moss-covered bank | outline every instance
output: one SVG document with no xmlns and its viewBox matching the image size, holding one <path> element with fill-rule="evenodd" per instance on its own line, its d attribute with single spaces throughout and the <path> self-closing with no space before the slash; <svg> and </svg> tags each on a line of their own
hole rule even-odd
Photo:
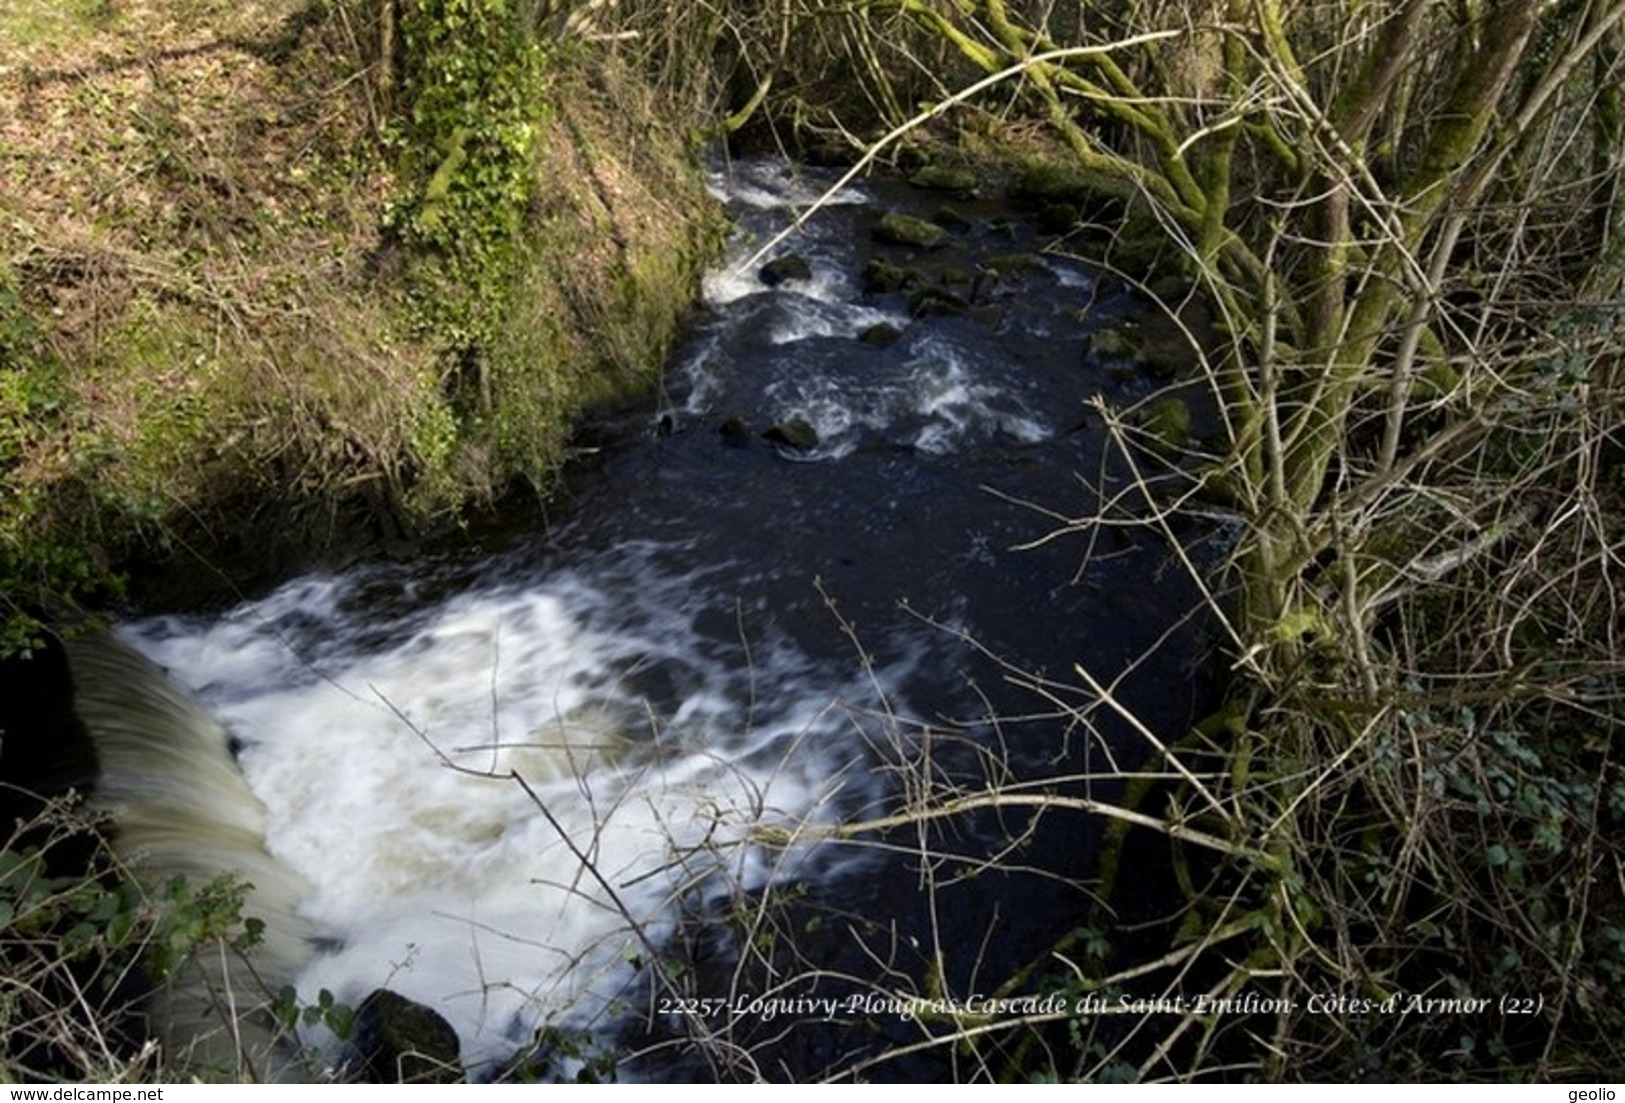
<svg viewBox="0 0 1625 1103">
<path fill-rule="evenodd" d="M 565 455 L 570 423 L 590 404 L 625 396 L 653 380 L 718 229 L 687 144 L 630 71 L 585 43 L 542 43 L 501 0 L 428 0 L 403 6 L 398 28 L 368 20 L 386 7 L 338 0 L 17 1 L 0 19 L 0 469 L 0 651 L 26 645 L 38 618 L 108 586 L 112 571 L 135 562 L 189 562 L 239 577 L 424 532 L 518 486 L 544 489 Z M 436 40 L 437 19 L 481 19 L 479 31 Z M 431 91 L 457 72 L 468 78 L 457 97 L 435 99 Z"/>
</svg>

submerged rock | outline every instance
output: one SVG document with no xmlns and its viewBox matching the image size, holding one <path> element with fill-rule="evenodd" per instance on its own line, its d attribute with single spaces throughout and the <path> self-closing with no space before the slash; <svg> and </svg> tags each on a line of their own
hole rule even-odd
<svg viewBox="0 0 1625 1103">
<path fill-rule="evenodd" d="M 1048 268 L 1036 253 L 1015 251 L 995 254 L 986 258 L 982 266 L 985 271 L 999 278 L 1009 277 L 1021 274 L 1046 272 Z"/>
</svg>

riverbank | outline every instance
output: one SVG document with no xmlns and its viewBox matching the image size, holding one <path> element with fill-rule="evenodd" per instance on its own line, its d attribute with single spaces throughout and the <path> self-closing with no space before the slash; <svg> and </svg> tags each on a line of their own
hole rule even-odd
<svg viewBox="0 0 1625 1103">
<path fill-rule="evenodd" d="M 388 88 L 369 59 L 379 31 L 358 18 L 361 6 L 266 0 L 241 5 L 132 3 L 63 5 L 23 0 L 0 19 L 0 233 L 0 350 L 8 369 L 0 386 L 0 648 L 27 648 L 42 616 L 64 616 L 64 602 L 107 596 L 119 566 L 143 570 L 180 563 L 199 588 L 411 538 L 454 523 L 463 510 L 519 488 L 544 494 L 566 453 L 570 424 L 584 409 L 634 393 L 653 382 L 719 227 L 684 134 L 659 117 L 649 94 L 616 58 L 578 42 L 537 56 L 535 101 L 515 105 L 534 170 L 484 215 L 513 227 L 505 247 L 470 258 L 417 232 L 434 189 L 484 199 L 445 165 L 476 177 L 482 150 L 456 158 L 402 147 L 424 135 L 401 124 L 412 93 L 409 70 Z M 468 324 L 480 312 L 501 318 L 500 328 Z"/>
</svg>

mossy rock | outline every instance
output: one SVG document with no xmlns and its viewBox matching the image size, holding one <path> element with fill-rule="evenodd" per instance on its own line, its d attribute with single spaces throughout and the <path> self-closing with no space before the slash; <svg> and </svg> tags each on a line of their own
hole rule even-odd
<svg viewBox="0 0 1625 1103">
<path fill-rule="evenodd" d="M 989 256 L 983 263 L 983 269 L 1000 278 L 1010 277 L 1019 274 L 1038 273 L 1047 271 L 1047 266 L 1037 254 L 1029 252 L 1007 252 Z"/>
<path fill-rule="evenodd" d="M 1158 283 L 1163 276 L 1179 275 L 1178 267 L 1184 255 L 1169 238 L 1166 232 L 1153 218 L 1133 218 L 1125 222 L 1109 247 L 1108 256 L 1111 265 L 1131 279 L 1149 285 Z"/>
<path fill-rule="evenodd" d="M 1089 337 L 1089 351 L 1096 359 L 1132 359 L 1138 357 L 1142 344 L 1142 337 L 1136 328 L 1124 322 L 1095 331 Z"/>
<path fill-rule="evenodd" d="M 874 229 L 873 234 L 876 240 L 886 243 L 928 249 L 938 247 L 946 240 L 947 232 L 944 228 L 924 219 L 896 212 L 889 212 L 881 217 Z"/>
<path fill-rule="evenodd" d="M 1141 421 L 1142 428 L 1153 437 L 1157 444 L 1170 451 L 1182 450 L 1189 442 L 1192 425 L 1192 416 L 1188 405 L 1182 398 L 1170 397 L 1157 402 L 1146 410 Z"/>
<path fill-rule="evenodd" d="M 460 1063 L 460 1042 L 454 1029 L 440 1013 L 389 990 L 381 988 L 369 994 L 356 1012 L 351 1043 L 352 1061 L 364 1083 L 461 1083 L 465 1075 Z"/>
<path fill-rule="evenodd" d="M 1177 378 L 1191 365 L 1193 358 L 1188 342 L 1182 337 L 1147 337 L 1137 355 L 1138 361 L 1145 374 L 1157 381 L 1166 382 Z"/>
<path fill-rule="evenodd" d="M 763 439 L 800 451 L 809 451 L 819 444 L 819 436 L 815 428 L 803 418 L 792 418 L 768 428 L 762 434 Z"/>
<path fill-rule="evenodd" d="M 910 314 L 914 317 L 937 316 L 956 316 L 965 314 L 970 306 L 966 299 L 944 288 L 936 286 L 925 286 L 917 289 L 910 294 L 909 299 Z"/>
<path fill-rule="evenodd" d="M 909 177 L 909 183 L 916 187 L 928 190 L 961 193 L 968 193 L 974 191 L 978 184 L 978 176 L 972 169 L 965 167 L 928 164 L 922 167 Z"/>
<path fill-rule="evenodd" d="M 931 219 L 933 223 L 950 231 L 963 233 L 971 229 L 973 225 L 971 221 L 956 209 L 950 206 L 944 205 L 933 212 Z"/>
<path fill-rule="evenodd" d="M 866 328 L 858 336 L 858 341 L 876 348 L 886 348 L 894 344 L 901 338 L 902 332 L 897 327 L 887 323 L 877 323 Z"/>
<path fill-rule="evenodd" d="M 758 272 L 758 277 L 763 284 L 772 287 L 794 280 L 806 280 L 811 278 L 811 267 L 804 257 L 794 254 L 789 254 L 770 261 L 763 265 Z"/>
<path fill-rule="evenodd" d="M 922 170 L 931 163 L 931 152 L 924 146 L 911 140 L 900 145 L 897 149 L 894 162 L 900 171 L 911 175 Z M 871 138 L 871 143 L 881 137 L 877 134 Z"/>
<path fill-rule="evenodd" d="M 807 145 L 802 149 L 801 158 L 805 164 L 816 167 L 847 168 L 857 164 L 862 155 L 862 150 L 845 141 L 833 140 L 820 140 Z"/>
<path fill-rule="evenodd" d="M 1120 217 L 1125 206 L 1112 182 L 1065 161 L 1045 160 L 1028 163 L 1016 175 L 1008 189 L 1011 200 L 1040 208 L 1058 204 L 1069 206 L 1081 217 L 1104 220 Z"/>
<path fill-rule="evenodd" d="M 923 282 L 919 272 L 908 266 L 898 265 L 875 257 L 865 265 L 861 276 L 863 289 L 866 293 L 883 294 L 909 290 Z"/>
</svg>

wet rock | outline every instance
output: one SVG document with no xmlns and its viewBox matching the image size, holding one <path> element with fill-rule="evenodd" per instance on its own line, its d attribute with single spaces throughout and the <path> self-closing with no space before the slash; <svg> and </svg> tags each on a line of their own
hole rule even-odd
<svg viewBox="0 0 1625 1103">
<path fill-rule="evenodd" d="M 378 989 L 369 994 L 356 1011 L 348 1063 L 363 1083 L 456 1083 L 466 1078 L 460 1063 L 460 1046 L 456 1032 L 446 1020 L 435 1011 L 387 989 Z"/>
<path fill-rule="evenodd" d="M 1033 162 L 1021 170 L 1012 182 L 1009 192 L 1011 199 L 1041 209 L 1054 205 L 1064 205 L 1071 208 L 1077 216 L 1104 222 L 1114 221 L 1123 214 L 1123 202 L 1104 178 L 1093 175 L 1079 166 L 1061 161 Z"/>
<path fill-rule="evenodd" d="M 912 268 L 894 264 L 877 258 L 869 261 L 865 266 L 861 275 L 863 289 L 866 293 L 883 294 L 906 290 L 917 286 L 922 282 L 919 273 Z"/>
<path fill-rule="evenodd" d="M 1090 353 L 1097 359 L 1133 359 L 1140 353 L 1141 339 L 1137 331 L 1126 324 L 1117 324 L 1096 331 L 1090 335 L 1088 340 Z"/>
<path fill-rule="evenodd" d="M 858 340 L 865 344 L 878 348 L 887 348 L 901 338 L 901 330 L 888 323 L 877 323 L 866 328 L 858 336 Z"/>
<path fill-rule="evenodd" d="M 856 164 L 860 158 L 862 151 L 847 142 L 835 140 L 813 142 L 802 151 L 802 160 L 808 165 L 820 167 L 846 168 Z"/>
<path fill-rule="evenodd" d="M 921 218 L 891 211 L 880 218 L 873 231 L 876 240 L 886 243 L 929 249 L 941 245 L 947 236 L 947 231 L 940 226 Z"/>
<path fill-rule="evenodd" d="M 1028 252 L 1010 252 L 996 254 L 988 257 L 983 264 L 983 269 L 1000 279 L 1021 274 L 1046 272 L 1048 268 L 1036 254 Z"/>
<path fill-rule="evenodd" d="M 910 315 L 916 317 L 954 315 L 964 315 L 970 307 L 966 299 L 944 288 L 933 286 L 925 286 L 917 289 L 910 294 L 909 299 Z"/>
<path fill-rule="evenodd" d="M 1142 428 L 1153 437 L 1157 444 L 1170 451 L 1182 450 L 1189 441 L 1193 415 L 1185 401 L 1177 397 L 1169 397 L 1154 404 L 1146 410 L 1141 422 Z"/>
<path fill-rule="evenodd" d="M 928 190 L 967 193 L 975 191 L 978 181 L 976 173 L 971 169 L 958 166 L 936 165 L 925 165 L 909 177 L 909 183 L 916 187 Z"/>
<path fill-rule="evenodd" d="M 761 267 L 758 273 L 759 280 L 766 286 L 774 287 L 791 280 L 806 280 L 811 278 L 810 264 L 802 257 L 795 254 L 788 254 L 768 262 Z"/>
<path fill-rule="evenodd" d="M 932 215 L 931 220 L 934 224 L 942 227 L 952 232 L 962 233 L 971 229 L 973 224 L 970 220 L 953 207 L 944 206 L 937 209 Z"/>
<path fill-rule="evenodd" d="M 1153 380 L 1165 382 L 1175 379 L 1192 363 L 1194 358 L 1188 342 L 1181 336 L 1162 334 L 1145 341 L 1138 355 L 1139 362 L 1145 374 Z"/>
<path fill-rule="evenodd" d="M 728 415 L 719 426 L 719 433 L 725 445 L 737 448 L 744 448 L 750 441 L 750 432 L 743 418 L 737 415 Z"/>
<path fill-rule="evenodd" d="M 816 429 L 808 422 L 800 418 L 793 418 L 769 428 L 762 433 L 763 439 L 800 451 L 807 451 L 817 446 L 819 439 Z"/>
</svg>

